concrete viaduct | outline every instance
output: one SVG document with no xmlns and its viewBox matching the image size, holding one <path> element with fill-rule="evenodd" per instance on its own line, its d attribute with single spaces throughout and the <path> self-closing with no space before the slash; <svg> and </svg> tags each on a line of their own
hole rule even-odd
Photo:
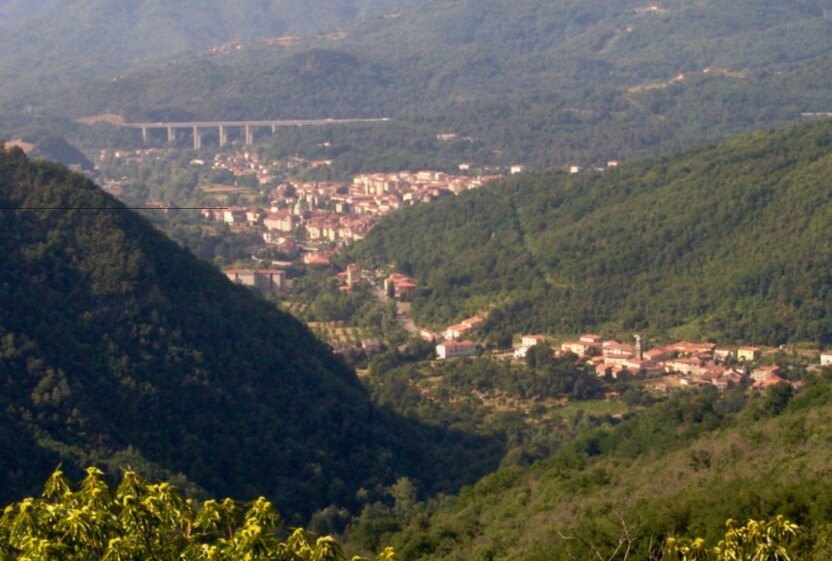
<svg viewBox="0 0 832 561">
<path fill-rule="evenodd" d="M 266 120 L 244 121 L 208 121 L 124 123 L 123 127 L 141 129 L 142 139 L 146 144 L 149 140 L 149 131 L 156 129 L 167 130 L 168 142 L 172 144 L 176 137 L 176 130 L 185 129 L 193 132 L 193 149 L 200 149 L 202 145 L 202 132 L 206 129 L 218 129 L 219 146 L 225 146 L 228 141 L 228 129 L 235 129 L 242 130 L 245 144 L 250 145 L 254 143 L 254 130 L 262 128 L 271 128 L 271 134 L 275 133 L 278 127 L 322 126 L 327 125 L 387 122 L 390 118 L 372 118 L 368 119 L 327 119 L 305 120 Z"/>
</svg>

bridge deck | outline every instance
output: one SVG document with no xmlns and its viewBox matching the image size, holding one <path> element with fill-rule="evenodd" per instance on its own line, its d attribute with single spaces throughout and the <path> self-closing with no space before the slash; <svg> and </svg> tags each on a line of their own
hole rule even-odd
<svg viewBox="0 0 832 561">
<path fill-rule="evenodd" d="M 123 127 L 138 128 L 182 128 L 203 127 L 207 128 L 216 127 L 243 127 L 250 126 L 254 127 L 287 126 L 310 126 L 336 124 L 367 123 L 378 122 L 385 122 L 391 120 L 388 118 L 368 118 L 364 119 L 322 119 L 300 120 L 263 120 L 241 121 L 193 121 L 171 122 L 149 122 L 123 123 Z"/>
</svg>

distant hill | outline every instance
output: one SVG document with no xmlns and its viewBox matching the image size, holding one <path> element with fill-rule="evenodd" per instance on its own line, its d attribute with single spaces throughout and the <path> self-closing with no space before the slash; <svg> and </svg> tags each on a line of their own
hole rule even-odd
<svg viewBox="0 0 832 561">
<path fill-rule="evenodd" d="M 649 159 L 602 171 L 589 171 L 573 175 L 555 172 L 515 179 L 433 204 L 409 209 L 383 220 L 351 253 L 367 264 L 392 264 L 415 275 L 422 288 L 413 300 L 416 320 L 437 327 L 475 312 L 488 312 L 491 335 L 498 337 L 520 332 L 574 333 L 586 329 L 596 329 L 767 343 L 809 339 L 825 345 L 832 342 L 832 307 L 828 292 L 832 282 L 832 221 L 832 194 L 827 179 L 832 167 L 832 121 L 743 136 L 728 143 L 703 147 L 669 157 Z"/>
<path fill-rule="evenodd" d="M 126 0 L 115 3 L 104 0 L 75 0 L 60 2 L 52 0 L 5 0 L 0 5 L 0 67 L 7 79 L 6 91 L 25 86 L 35 92 L 47 84 L 73 76 L 88 77 L 120 73 L 130 65 L 219 47 L 230 42 L 249 42 L 307 33 L 328 32 L 354 19 L 370 15 L 391 13 L 423 4 L 425 0 L 245 0 L 230 2 L 219 0 L 164 0 L 160 2 L 144 0 Z"/>
<path fill-rule="evenodd" d="M 34 158 L 48 160 L 68 166 L 77 166 L 84 170 L 94 170 L 94 164 L 82 153 L 66 141 L 67 140 L 60 136 L 49 135 L 37 140 L 30 156 Z"/>
<path fill-rule="evenodd" d="M 571 0 L 554 4 L 543 0 L 460 2 L 441 0 L 389 0 L 384 4 L 361 8 L 353 1 L 300 8 L 291 3 L 269 4 L 250 1 L 230 6 L 222 3 L 161 5 L 137 2 L 124 6 L 66 7 L 67 13 L 77 13 L 74 21 L 56 13 L 32 29 L 50 37 L 53 27 L 65 58 L 77 54 L 93 61 L 97 44 L 115 45 L 101 63 L 110 65 L 118 80 L 132 79 L 152 97 L 139 104 L 146 109 L 164 103 L 186 107 L 215 98 L 239 97 L 253 111 L 269 93 L 267 85 L 292 78 L 298 67 L 285 63 L 282 49 L 247 44 L 243 54 L 184 60 L 137 76 L 119 60 L 136 52 L 157 56 L 198 50 L 235 38 L 243 40 L 278 34 L 284 18 L 307 19 L 317 25 L 294 23 L 295 28 L 313 30 L 345 22 L 340 34 L 303 37 L 294 50 L 313 48 L 347 52 L 362 65 L 379 67 L 381 84 L 370 84 L 373 101 L 391 101 L 383 109 L 425 108 L 467 100 L 497 100 L 552 92 L 569 93 L 600 86 L 619 87 L 623 85 L 650 88 L 684 74 L 699 73 L 706 69 L 740 72 L 817 60 L 832 53 L 832 4 L 827 0 L 796 2 L 710 0 L 694 3 L 642 3 L 631 0 Z M 26 32 L 10 27 L 5 47 L 10 56 L 20 49 L 14 60 L 23 60 L 28 44 L 52 50 L 56 45 L 27 40 Z M 112 85 L 110 105 L 122 111 L 134 90 Z M 337 75 L 316 85 L 328 95 L 354 86 Z M 160 83 L 187 76 L 198 79 L 192 86 L 180 78 L 178 91 L 166 94 L 154 93 Z M 76 40 L 75 34 L 96 37 L 96 43 Z M 361 98 L 356 97 L 354 111 L 361 110 Z M 61 29 L 79 18 L 69 31 Z M 26 73 L 37 73 L 37 67 L 29 67 Z M 286 97 L 279 89 L 271 96 Z M 102 33 L 113 41 L 100 41 Z"/>
<path fill-rule="evenodd" d="M 233 285 L 223 275 L 150 227 L 146 221 L 79 175 L 49 162 L 30 162 L 19 148 L 0 152 L 0 391 L 1 496 L 8 498 L 23 495 L 60 461 L 69 470 L 93 463 L 115 472 L 128 465 L 150 475 L 177 475 L 179 481 L 207 491 L 235 491 L 240 498 L 271 496 L 286 515 L 305 516 L 330 504 L 354 506 L 359 488 L 373 490 L 403 474 L 421 481 L 429 489 L 449 491 L 465 479 L 485 472 L 499 455 L 482 454 L 488 442 L 407 422 L 374 407 L 355 374 L 303 325 L 243 287 Z M 470 461 L 455 466 L 443 457 L 451 447 L 453 460 L 469 455 Z"/>
<path fill-rule="evenodd" d="M 14 146 L 18 147 L 33 158 L 53 161 L 68 166 L 76 166 L 83 170 L 94 170 L 94 164 L 82 153 L 60 136 L 46 134 L 37 139 L 29 138 L 12 140 L 5 142 L 5 147 L 9 149 Z M 0 143 L 0 148 L 4 147 Z"/>
</svg>

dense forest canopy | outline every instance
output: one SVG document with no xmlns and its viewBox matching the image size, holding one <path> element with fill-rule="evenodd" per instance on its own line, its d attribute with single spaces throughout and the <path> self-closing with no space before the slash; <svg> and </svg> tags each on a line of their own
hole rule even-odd
<svg viewBox="0 0 832 561">
<path fill-rule="evenodd" d="M 554 173 L 526 176 L 424 207 L 416 207 L 384 220 L 351 254 L 371 265 L 394 263 L 401 270 L 413 272 L 422 288 L 413 301 L 417 320 L 438 327 L 476 312 L 488 313 L 491 333 L 546 332 L 567 334 L 585 329 L 640 330 L 663 336 L 674 335 L 779 344 L 790 340 L 810 340 L 825 345 L 832 342 L 832 260 L 832 223 L 829 219 L 832 199 L 828 178 L 832 164 L 832 124 L 828 122 L 748 135 L 723 144 L 707 146 L 671 157 L 649 159 L 605 170 L 576 174 Z"/>
<path fill-rule="evenodd" d="M 113 470 L 128 464 L 145 473 L 177 478 L 194 491 L 231 492 L 244 499 L 263 494 L 275 500 L 289 516 L 306 516 L 327 505 L 355 506 L 358 489 L 372 490 L 403 474 L 421 480 L 426 489 L 452 491 L 460 482 L 485 472 L 494 460 L 480 455 L 485 440 L 402 421 L 375 406 L 354 373 L 301 323 L 243 287 L 233 285 L 221 273 L 184 250 L 83 177 L 54 164 L 30 162 L 19 149 L 0 151 L 0 336 L 0 443 L 3 449 L 0 495 L 17 498 L 60 461 L 70 470 L 93 462 Z M 453 465 L 445 454 L 450 449 L 472 461 Z"/>
</svg>

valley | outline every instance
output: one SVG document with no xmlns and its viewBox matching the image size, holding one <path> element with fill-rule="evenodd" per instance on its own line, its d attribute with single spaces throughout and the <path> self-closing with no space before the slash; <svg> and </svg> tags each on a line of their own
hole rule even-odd
<svg viewBox="0 0 832 561">
<path fill-rule="evenodd" d="M 0 0 L 0 444 L 0 560 L 358 561 L 549 560 L 560 561 L 824 561 L 832 557 L 832 487 L 829 483 L 832 344 L 832 6 L 829 0 L 774 1 L 484 0 L 191 1 Z"/>
</svg>

